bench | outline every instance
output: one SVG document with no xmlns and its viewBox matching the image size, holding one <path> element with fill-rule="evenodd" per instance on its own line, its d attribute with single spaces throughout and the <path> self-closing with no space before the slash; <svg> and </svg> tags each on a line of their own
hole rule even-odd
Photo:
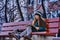
<svg viewBox="0 0 60 40">
<path fill-rule="evenodd" d="M 45 22 L 48 24 L 46 26 L 47 30 L 43 32 L 32 32 L 31 35 L 40 35 L 51 36 L 55 36 L 58 32 L 59 27 L 60 25 L 59 26 L 60 20 L 60 18 L 48 18 L 50 19 L 46 19 Z M 18 29 L 23 30 L 27 29 L 26 28 L 26 25 L 29 24 L 33 23 L 31 22 L 33 21 L 20 21 L 22 22 L 17 22 L 5 23 L 3 25 L 2 30 L 0 34 L 0 37 L 9 37 L 9 34 L 7 33 L 13 32 L 13 31 Z"/>
</svg>

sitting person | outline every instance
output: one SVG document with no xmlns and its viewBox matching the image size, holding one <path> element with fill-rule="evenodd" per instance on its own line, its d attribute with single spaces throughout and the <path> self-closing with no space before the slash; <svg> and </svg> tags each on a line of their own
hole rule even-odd
<svg viewBox="0 0 60 40">
<path fill-rule="evenodd" d="M 41 18 L 40 14 L 35 13 L 37 14 L 34 15 L 34 19 L 32 23 L 32 30 L 33 32 L 44 31 L 46 30 L 46 23 L 44 21 L 46 20 L 43 18 Z"/>
<path fill-rule="evenodd" d="M 34 15 L 34 19 L 32 23 L 32 32 L 45 32 L 46 30 L 46 23 L 44 21 L 46 20 L 40 16 L 41 15 L 37 13 Z M 42 35 L 36 35 L 32 37 L 37 40 L 37 39 L 40 40 L 38 39 L 42 40 L 45 40 L 46 38 L 46 36 Z"/>
</svg>

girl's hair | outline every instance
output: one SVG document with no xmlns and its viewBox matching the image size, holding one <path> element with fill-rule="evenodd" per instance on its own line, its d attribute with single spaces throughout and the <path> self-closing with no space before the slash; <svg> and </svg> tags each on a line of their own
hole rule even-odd
<svg viewBox="0 0 60 40">
<path fill-rule="evenodd" d="M 37 13 L 34 15 L 38 15 L 41 19 L 41 15 Z"/>
</svg>

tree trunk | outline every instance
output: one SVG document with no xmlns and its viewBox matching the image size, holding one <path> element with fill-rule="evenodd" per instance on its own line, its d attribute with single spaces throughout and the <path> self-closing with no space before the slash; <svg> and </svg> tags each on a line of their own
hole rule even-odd
<svg viewBox="0 0 60 40">
<path fill-rule="evenodd" d="M 7 11 L 7 0 L 5 2 L 5 18 L 6 20 L 4 21 L 8 22 L 7 19 L 7 13 L 6 15 Z"/>
<path fill-rule="evenodd" d="M 42 0 L 42 7 L 43 11 L 44 15 L 43 13 L 44 17 L 45 18 L 46 18 L 46 14 L 44 4 L 44 0 Z"/>
<path fill-rule="evenodd" d="M 16 0 L 18 7 L 18 9 L 20 13 L 20 15 L 22 19 L 23 22 L 24 20 L 21 10 L 21 7 L 19 5 L 19 0 Z"/>
</svg>

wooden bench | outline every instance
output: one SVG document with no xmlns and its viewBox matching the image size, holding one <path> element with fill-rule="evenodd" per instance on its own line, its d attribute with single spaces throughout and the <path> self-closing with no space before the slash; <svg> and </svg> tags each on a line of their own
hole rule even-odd
<svg viewBox="0 0 60 40">
<path fill-rule="evenodd" d="M 58 32 L 59 27 L 60 25 L 59 26 L 60 20 L 60 18 L 54 18 L 50 19 L 51 18 L 47 19 L 44 21 L 48 24 L 46 26 L 47 30 L 43 32 L 33 32 L 30 34 L 35 35 L 40 35 L 51 36 L 55 36 Z M 31 22 L 33 21 L 20 21 L 22 22 L 17 22 L 5 23 L 3 25 L 2 30 L 0 34 L 0 37 L 9 37 L 8 33 L 13 32 L 13 31 L 18 29 L 23 30 L 27 29 L 26 28 L 26 25 L 29 24 L 33 23 Z"/>
</svg>

